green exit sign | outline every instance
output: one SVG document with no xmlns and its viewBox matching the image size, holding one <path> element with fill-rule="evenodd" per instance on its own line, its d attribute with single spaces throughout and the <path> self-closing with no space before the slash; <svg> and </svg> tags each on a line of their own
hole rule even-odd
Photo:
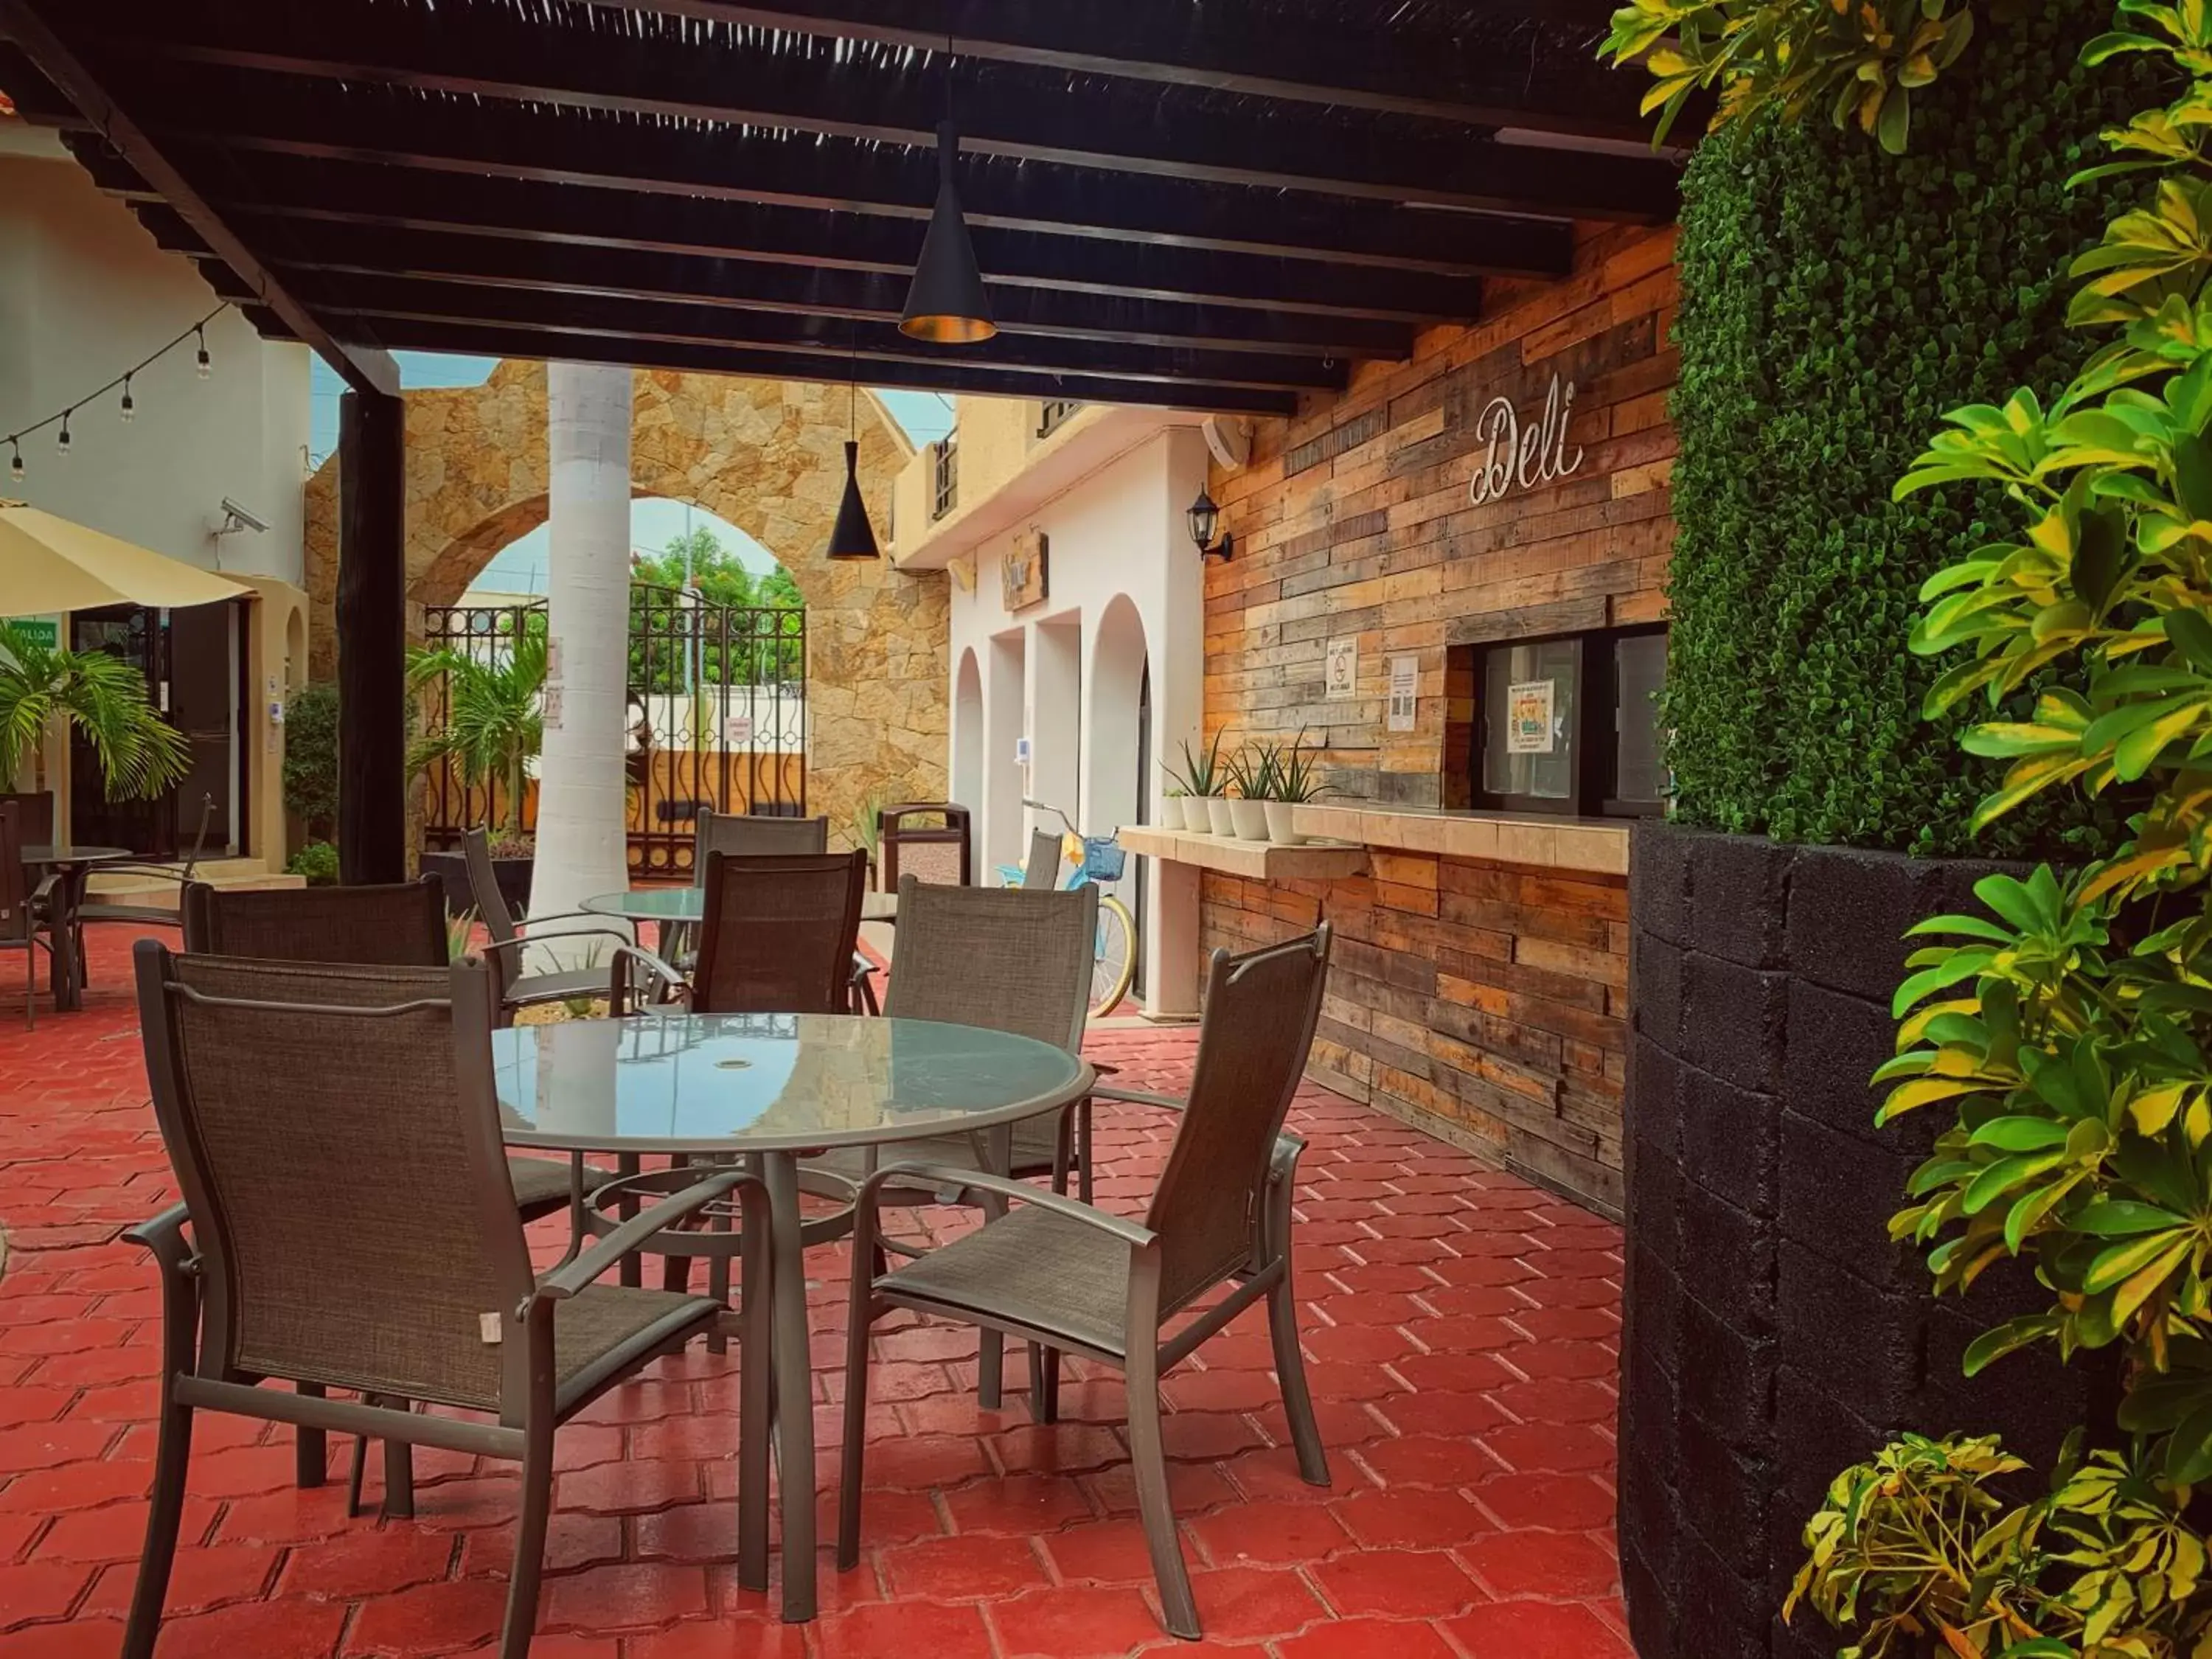
<svg viewBox="0 0 2212 1659">
<path fill-rule="evenodd" d="M 50 649 L 58 646 L 58 623 L 53 619 L 27 618 L 11 620 L 9 626 L 31 644 Z"/>
</svg>

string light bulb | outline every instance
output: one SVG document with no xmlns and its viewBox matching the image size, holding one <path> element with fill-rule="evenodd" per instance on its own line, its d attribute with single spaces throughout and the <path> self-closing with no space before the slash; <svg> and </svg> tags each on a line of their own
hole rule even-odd
<svg viewBox="0 0 2212 1659">
<path fill-rule="evenodd" d="M 120 397 L 119 410 L 120 419 L 123 423 L 129 424 L 133 421 L 135 414 L 135 404 L 131 389 L 131 375 L 126 374 L 124 379 Z"/>
<path fill-rule="evenodd" d="M 25 476 L 25 468 L 18 440 L 10 439 L 12 452 L 9 470 L 11 482 L 21 483 Z"/>
<path fill-rule="evenodd" d="M 72 441 L 70 422 L 74 410 L 68 410 L 63 413 L 57 441 L 57 451 L 63 457 L 67 457 L 70 452 Z"/>
<path fill-rule="evenodd" d="M 211 358 L 205 342 L 204 325 L 195 328 L 198 343 L 196 359 L 196 371 L 198 378 L 204 380 L 211 377 Z"/>
</svg>

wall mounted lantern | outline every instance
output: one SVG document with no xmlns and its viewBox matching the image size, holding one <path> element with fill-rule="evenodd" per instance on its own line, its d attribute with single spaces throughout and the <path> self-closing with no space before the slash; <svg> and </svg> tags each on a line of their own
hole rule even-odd
<svg viewBox="0 0 2212 1659">
<path fill-rule="evenodd" d="M 1233 536 L 1224 534 L 1216 544 L 1215 532 L 1218 524 L 1219 508 L 1211 497 L 1208 490 L 1203 487 L 1199 496 L 1188 510 L 1187 515 L 1191 538 L 1200 551 L 1202 562 L 1218 558 L 1225 563 L 1231 561 L 1233 552 Z"/>
</svg>

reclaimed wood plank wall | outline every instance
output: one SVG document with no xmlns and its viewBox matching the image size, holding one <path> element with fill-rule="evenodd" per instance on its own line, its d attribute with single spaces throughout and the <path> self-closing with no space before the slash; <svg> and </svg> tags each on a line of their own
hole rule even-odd
<svg viewBox="0 0 2212 1659">
<path fill-rule="evenodd" d="M 1449 647 L 1660 620 L 1672 524 L 1668 484 L 1676 442 L 1665 405 L 1675 378 L 1674 230 L 1593 227 L 1580 239 L 1576 270 L 1554 284 L 1492 283 L 1482 322 L 1425 333 L 1410 362 L 1365 367 L 1342 396 L 1316 399 L 1294 420 L 1261 424 L 1248 465 L 1211 482 L 1237 556 L 1206 570 L 1206 719 L 1226 742 L 1307 733 L 1339 798 L 1413 806 L 1446 805 L 1445 748 L 1466 741 L 1468 685 L 1448 680 Z M 1259 883 L 1208 874 L 1202 890 L 1205 943 L 1245 949 L 1330 918 L 1340 939 L 1314 1069 L 1330 1085 L 1492 1151 L 1509 1164 L 1607 1208 L 1618 1208 L 1626 1024 L 1626 896 L 1624 878 L 1402 853 L 1376 853 L 1371 875 L 1335 883 Z M 1470 487 L 1488 449 L 1476 419 L 1493 398 L 1540 411 L 1554 374 L 1577 387 L 1565 447 L 1583 456 L 1572 475 L 1475 506 Z M 1419 663 L 1415 729 L 1385 730 L 1389 659 L 1410 653 Z M 1358 640 L 1357 696 L 1330 702 L 1322 689 L 1329 641 Z"/>
</svg>

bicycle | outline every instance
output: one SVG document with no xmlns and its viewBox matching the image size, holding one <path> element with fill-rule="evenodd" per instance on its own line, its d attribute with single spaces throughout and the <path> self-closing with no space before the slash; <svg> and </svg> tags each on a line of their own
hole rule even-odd
<svg viewBox="0 0 2212 1659">
<path fill-rule="evenodd" d="M 1081 836 L 1064 812 L 1044 803 L 1024 798 L 1023 805 L 1056 817 L 1066 830 L 1057 848 L 1059 859 L 1074 865 L 1066 880 L 1056 884 L 1068 891 L 1087 885 L 1101 885 L 1092 973 L 1091 1017 L 1104 1017 L 1127 996 L 1135 973 L 1136 923 L 1125 903 L 1103 886 L 1123 878 L 1127 854 L 1113 835 L 1092 836 Z M 1023 885 L 1026 872 L 1024 866 L 1002 865 L 997 870 L 1004 885 Z"/>
</svg>

